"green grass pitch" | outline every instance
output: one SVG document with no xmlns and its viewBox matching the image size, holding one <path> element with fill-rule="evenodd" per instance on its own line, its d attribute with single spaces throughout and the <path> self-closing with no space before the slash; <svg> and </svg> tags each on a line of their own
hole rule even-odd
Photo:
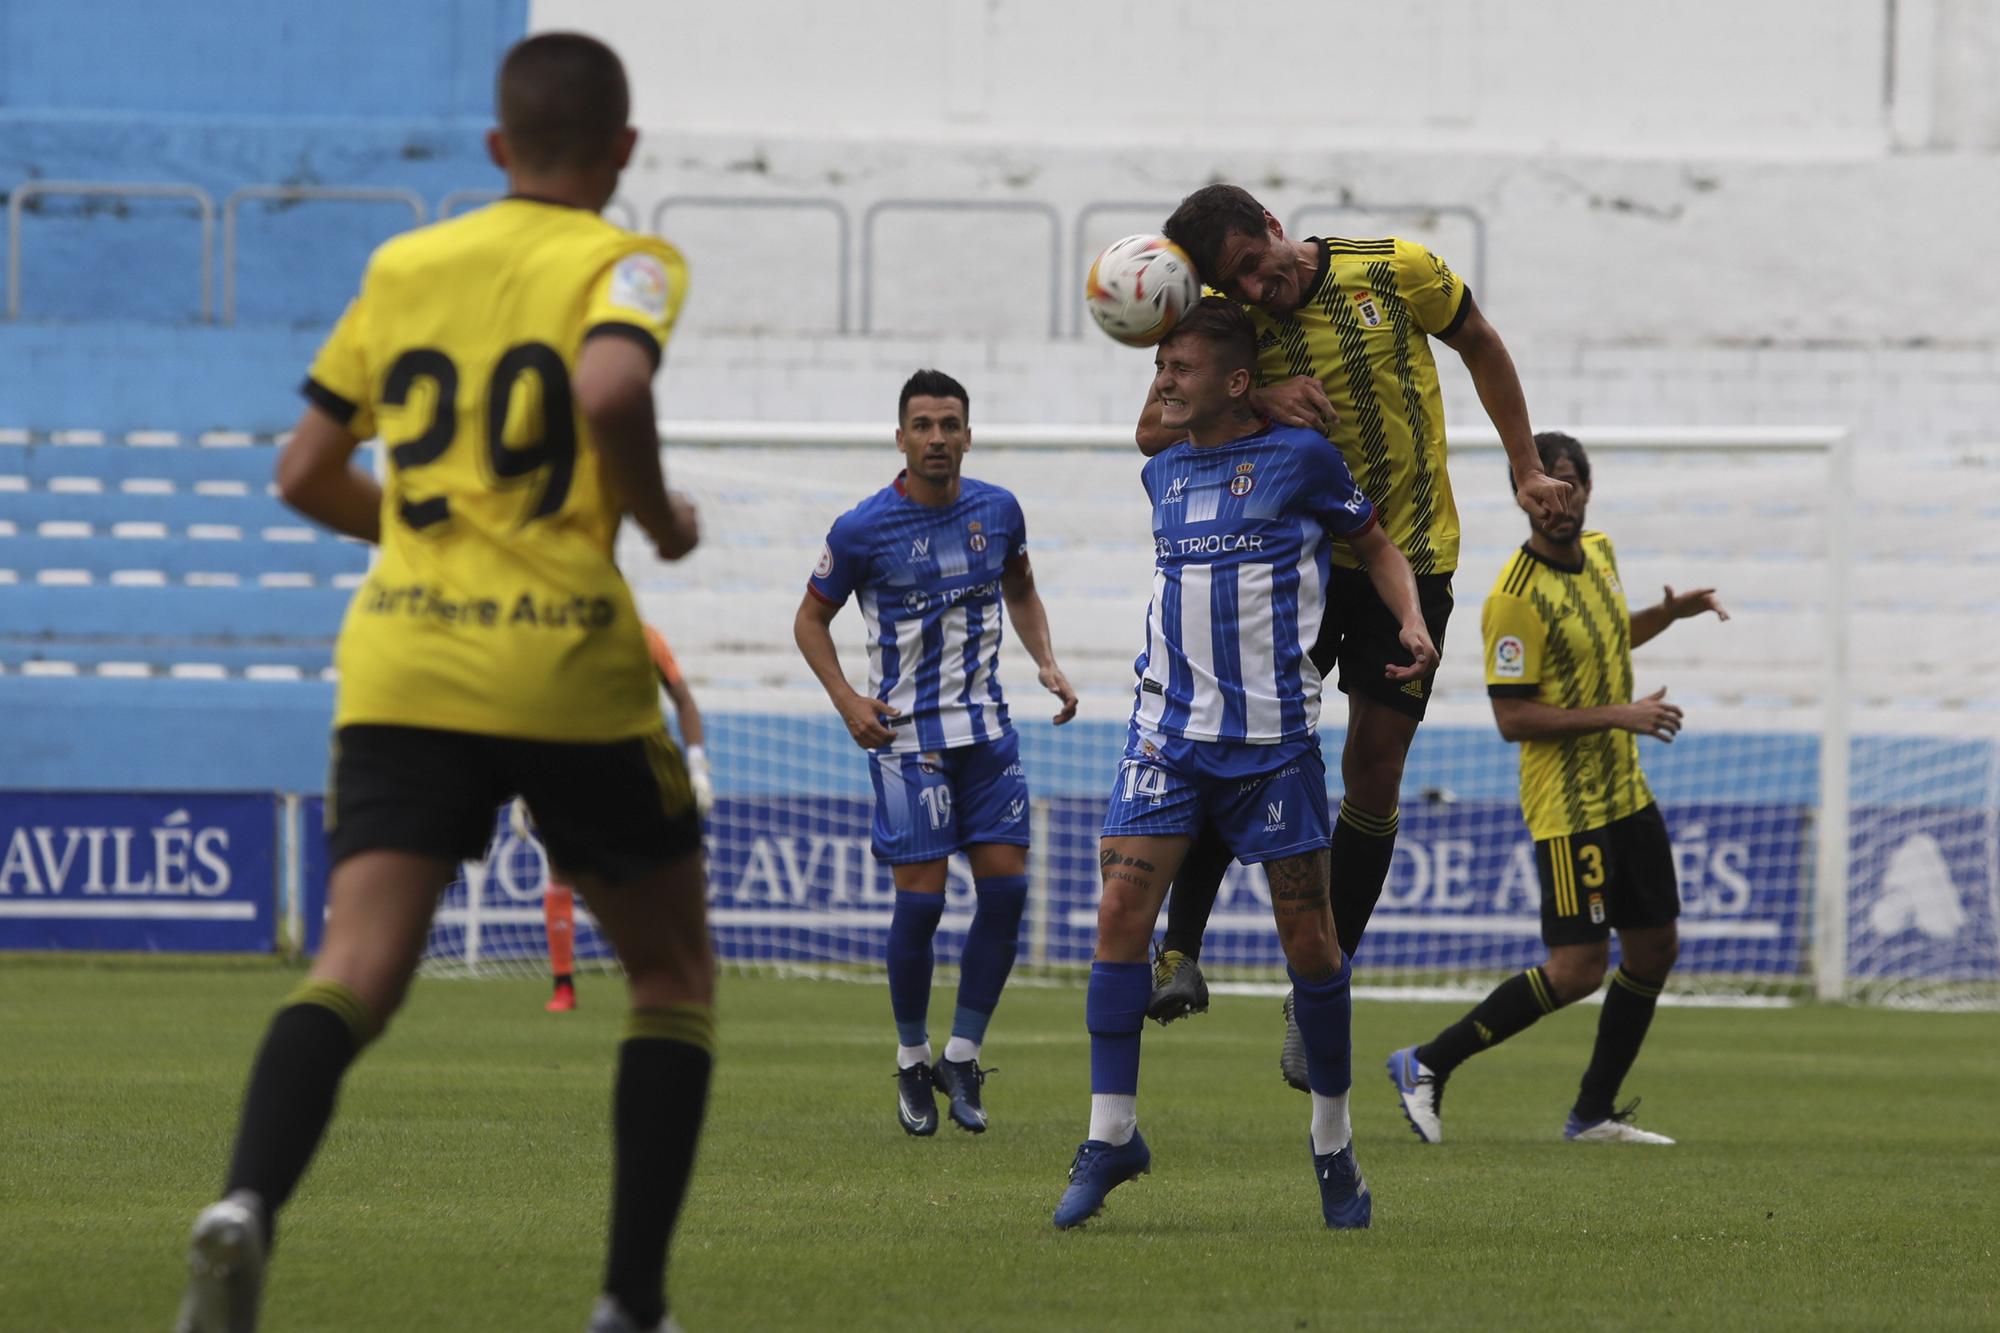
<svg viewBox="0 0 2000 1333">
<path fill-rule="evenodd" d="M 723 983 L 721 1062 L 697 1179 L 671 1269 L 676 1312 L 691 1332 L 749 1329 L 1149 1329 L 1966 1327 L 2000 1322 L 2000 1015 L 1849 1010 L 1663 1010 L 1627 1090 L 1645 1095 L 1643 1123 L 1682 1140 L 1672 1149 L 1564 1145 L 1558 1131 L 1592 1037 L 1595 1009 L 1561 1014 L 1461 1070 L 1446 1099 L 1447 1145 L 1421 1146 L 1404 1127 L 1380 1065 L 1389 1048 L 1431 1035 L 1458 1007 L 1363 1001 L 1356 1011 L 1358 1152 L 1376 1195 L 1374 1230 L 1358 1235 L 1323 1231 L 1307 1156 L 1306 1101 L 1277 1078 L 1278 1003 L 1219 996 L 1210 1015 L 1146 1033 L 1141 1106 L 1155 1173 L 1113 1193 L 1105 1216 L 1080 1233 L 1056 1234 L 1047 1220 L 1087 1114 L 1087 1049 L 1080 987 L 1016 988 L 1007 994 L 987 1048 L 991 1133 L 908 1140 L 893 1121 L 892 1032 L 881 986 L 737 975 Z M 265 1311 L 271 1330 L 579 1330 L 598 1284 L 606 1207 L 608 1087 L 622 999 L 613 980 L 586 979 L 578 1014 L 544 1015 L 539 983 L 429 980 L 349 1078 L 332 1134 L 285 1218 Z M 13 957 L 0 972 L 0 1327 L 39 1332 L 165 1329 L 178 1296 L 184 1228 L 218 1186 L 246 1067 L 267 1016 L 297 976 L 275 966 L 84 962 Z"/>
</svg>

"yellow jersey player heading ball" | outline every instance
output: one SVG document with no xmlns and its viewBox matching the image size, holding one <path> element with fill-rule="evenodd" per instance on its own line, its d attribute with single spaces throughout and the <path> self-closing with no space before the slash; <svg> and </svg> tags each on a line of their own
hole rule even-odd
<svg viewBox="0 0 2000 1333">
<path fill-rule="evenodd" d="M 422 953 L 438 893 L 486 842 L 495 806 L 524 797 L 561 879 L 580 890 L 626 968 L 633 1009 L 617 1072 L 610 1259 L 592 1333 L 666 1329 L 664 1258 L 699 1136 L 713 1049 L 713 962 L 706 930 L 699 822 L 685 764 L 665 733 L 640 618 L 611 554 L 622 516 L 630 514 L 666 560 L 686 555 L 698 539 L 693 507 L 664 489 L 650 384 L 687 289 L 683 262 L 674 248 L 600 218 L 635 145 L 624 69 L 611 49 L 586 36 L 550 32 L 516 44 L 501 67 L 489 153 L 508 176 L 509 195 L 485 209 L 391 239 L 374 253 L 355 297 L 310 369 L 306 409 L 277 464 L 285 501 L 333 530 L 380 544 L 381 556 L 351 603 L 336 650 L 340 675 L 327 806 L 330 920 L 310 976 L 274 1018 L 252 1071 L 223 1198 L 196 1219 L 181 1331 L 253 1329 L 274 1221 L 316 1152 L 346 1068 L 396 1011 Z M 358 442 L 379 434 L 387 457 L 381 485 L 351 462 Z"/>
</svg>

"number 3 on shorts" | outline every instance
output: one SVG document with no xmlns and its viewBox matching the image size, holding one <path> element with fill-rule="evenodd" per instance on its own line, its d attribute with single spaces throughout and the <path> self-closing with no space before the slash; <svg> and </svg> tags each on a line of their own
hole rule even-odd
<svg viewBox="0 0 2000 1333">
<path fill-rule="evenodd" d="M 1602 848 L 1593 844 L 1584 844 L 1577 849 L 1577 861 L 1581 869 L 1580 883 L 1586 888 L 1597 888 L 1603 885 L 1605 881 L 1604 858 Z"/>
</svg>

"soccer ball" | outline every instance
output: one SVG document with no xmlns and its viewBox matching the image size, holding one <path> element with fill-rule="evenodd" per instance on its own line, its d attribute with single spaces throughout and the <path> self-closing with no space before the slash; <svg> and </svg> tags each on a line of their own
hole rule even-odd
<svg viewBox="0 0 2000 1333">
<path fill-rule="evenodd" d="M 1099 327 L 1118 342 L 1137 347 L 1155 346 L 1169 334 L 1182 314 L 1201 298 L 1201 284 L 1187 252 L 1161 235 L 1139 234 L 1117 240 L 1100 253 L 1090 266 L 1085 286 L 1085 303 Z"/>
</svg>

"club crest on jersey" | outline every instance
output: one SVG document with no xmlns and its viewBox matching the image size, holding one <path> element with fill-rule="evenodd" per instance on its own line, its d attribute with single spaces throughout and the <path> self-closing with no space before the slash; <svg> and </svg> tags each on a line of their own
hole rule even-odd
<svg viewBox="0 0 2000 1333">
<path fill-rule="evenodd" d="M 1233 496 L 1241 497 L 1250 493 L 1254 487 L 1254 478 L 1246 474 L 1239 474 L 1230 481 L 1228 489 Z"/>
<path fill-rule="evenodd" d="M 1525 673 L 1525 648 L 1521 639 L 1511 635 L 1504 635 L 1495 643 L 1492 668 L 1494 676 L 1504 678 L 1522 678 Z"/>
<path fill-rule="evenodd" d="M 977 519 L 968 523 L 969 532 L 968 543 L 969 548 L 975 552 L 982 552 L 987 549 L 988 540 L 982 530 L 982 525 Z"/>
<path fill-rule="evenodd" d="M 941 763 L 941 755 L 935 752 L 926 752 L 919 755 L 919 766 L 921 771 L 926 774 L 935 774 L 938 770 Z"/>
<path fill-rule="evenodd" d="M 1600 925 L 1605 923 L 1606 916 L 1605 902 L 1601 893 L 1592 893 L 1588 900 L 1590 921 L 1594 924 Z"/>
<path fill-rule="evenodd" d="M 1354 294 L 1353 298 L 1357 313 L 1364 324 L 1371 328 L 1381 326 L 1383 317 L 1371 291 L 1363 290 Z"/>
</svg>

